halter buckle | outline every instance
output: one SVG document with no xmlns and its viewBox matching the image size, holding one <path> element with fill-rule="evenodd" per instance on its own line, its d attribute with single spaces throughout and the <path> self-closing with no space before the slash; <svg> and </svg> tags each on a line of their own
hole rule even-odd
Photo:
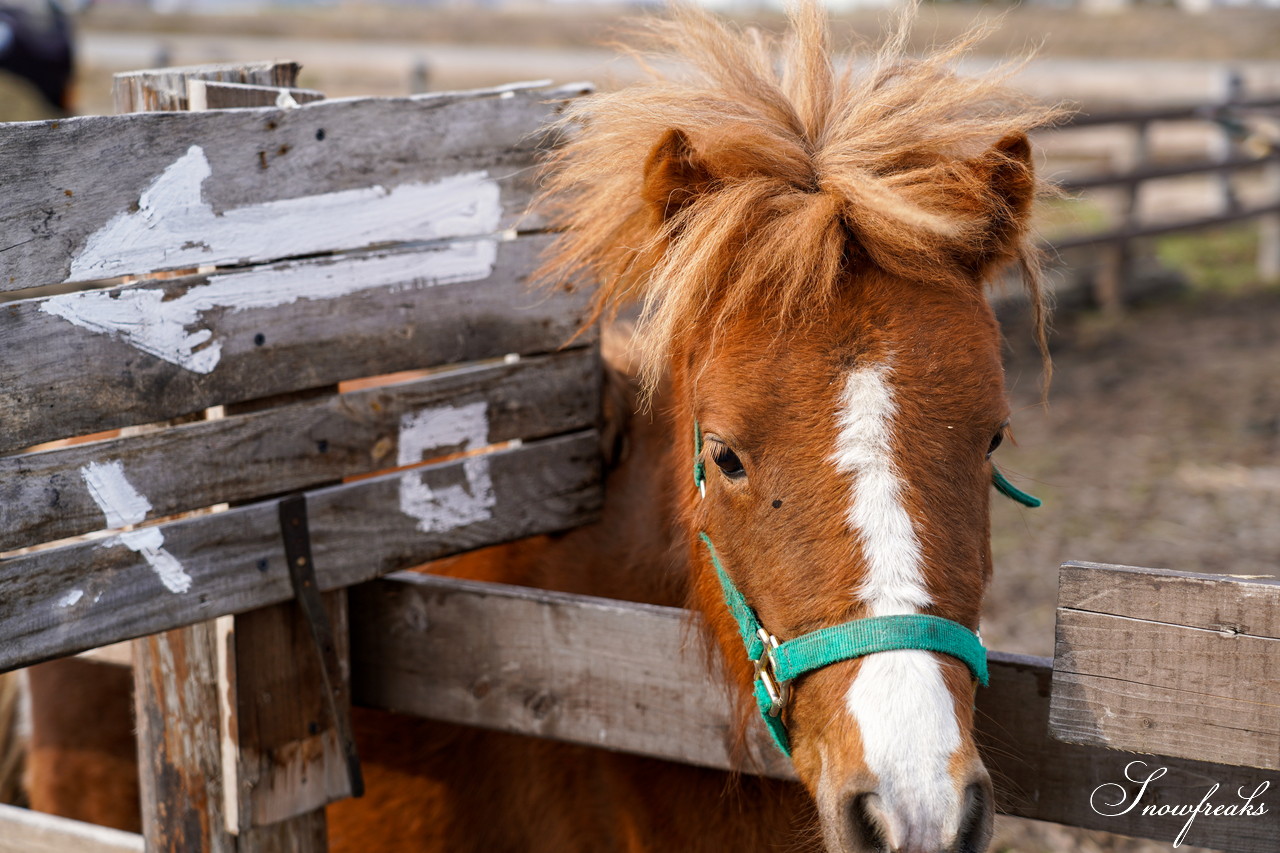
<svg viewBox="0 0 1280 853">
<path fill-rule="evenodd" d="M 763 643 L 763 650 L 759 658 L 754 660 L 755 678 L 761 682 L 770 701 L 770 706 L 766 712 L 772 717 L 778 717 L 789 700 L 789 681 L 783 681 L 777 678 L 778 665 L 774 652 L 779 646 L 777 638 L 770 634 L 763 628 L 758 628 L 757 635 Z"/>
</svg>

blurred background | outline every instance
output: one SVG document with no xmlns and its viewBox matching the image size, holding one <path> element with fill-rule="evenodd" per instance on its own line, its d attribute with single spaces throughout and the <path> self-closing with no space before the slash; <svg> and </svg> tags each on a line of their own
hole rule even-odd
<svg viewBox="0 0 1280 853">
<path fill-rule="evenodd" d="M 1070 559 L 1217 573 L 1276 574 L 1280 555 L 1280 47 L 1280 0 L 1030 0 L 1020 5 L 942 2 L 924 4 L 914 28 L 913 50 L 952 40 L 977 22 L 1000 22 L 968 61 L 974 71 L 1034 53 L 1013 81 L 1039 98 L 1075 106 L 1075 124 L 1038 135 L 1041 172 L 1064 188 L 1040 212 L 1049 276 L 1059 304 L 1051 344 L 1055 376 L 1044 403 L 1041 365 L 1024 308 L 1013 293 L 997 297 L 1005 325 L 1015 444 L 1000 450 L 999 460 L 1011 480 L 1046 501 L 1035 511 L 996 498 L 993 513 L 996 577 L 982 631 L 992 648 L 1051 656 L 1057 565 Z M 637 76 L 638 68 L 607 45 L 627 15 L 661 13 L 658 6 L 528 0 L 94 0 L 0 0 L 0 121 L 20 121 L 112 111 L 112 73 L 172 65 L 287 59 L 303 63 L 300 85 L 332 97 L 409 94 L 546 78 L 615 87 Z M 1000 825 L 996 851 L 1164 851 L 1167 846 L 1005 819 Z M 837 44 L 876 40 L 893 11 L 890 0 L 831 0 Z M 776 1 L 716 0 L 707 4 L 741 22 L 779 30 L 783 18 Z"/>
</svg>

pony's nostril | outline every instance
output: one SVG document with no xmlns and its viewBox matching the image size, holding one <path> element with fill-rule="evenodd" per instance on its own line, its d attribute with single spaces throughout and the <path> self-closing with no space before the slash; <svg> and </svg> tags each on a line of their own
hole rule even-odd
<svg viewBox="0 0 1280 853">
<path fill-rule="evenodd" d="M 984 853 L 989 845 L 993 828 L 993 797 L 989 780 L 984 779 L 967 786 L 961 820 L 955 843 L 952 848 L 953 853 Z"/>
<path fill-rule="evenodd" d="M 851 849 L 871 853 L 889 853 L 888 833 L 884 819 L 882 802 L 876 793 L 864 793 L 851 797 L 847 802 L 846 816 L 852 843 Z"/>
</svg>

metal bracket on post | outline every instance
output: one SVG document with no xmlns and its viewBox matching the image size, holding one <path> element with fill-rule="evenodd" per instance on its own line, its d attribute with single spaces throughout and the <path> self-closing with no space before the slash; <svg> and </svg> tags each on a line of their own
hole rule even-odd
<svg viewBox="0 0 1280 853">
<path fill-rule="evenodd" d="M 280 501 L 278 510 L 287 564 L 296 600 L 306 620 L 320 661 L 326 695 L 345 761 L 352 795 L 358 797 L 364 793 L 363 777 L 354 739 L 350 714 L 350 695 L 342 670 L 331 624 L 318 589 L 311 549 L 305 495 L 293 495 Z"/>
</svg>

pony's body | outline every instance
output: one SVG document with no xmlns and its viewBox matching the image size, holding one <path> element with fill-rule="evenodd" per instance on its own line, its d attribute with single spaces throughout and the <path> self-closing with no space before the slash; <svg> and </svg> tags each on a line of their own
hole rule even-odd
<svg viewBox="0 0 1280 853">
<path fill-rule="evenodd" d="M 862 620 L 945 623 L 972 643 L 991 570 L 988 522 L 989 460 L 1008 424 L 997 325 L 984 293 L 987 280 L 1010 260 L 1034 270 L 1025 228 L 1036 187 L 1025 131 L 1051 117 L 993 81 L 960 79 L 945 66 L 964 46 L 921 61 L 904 56 L 902 30 L 857 76 L 833 70 L 821 14 L 813 4 L 792 10 L 792 37 L 779 56 L 765 38 L 732 32 L 696 11 L 651 28 L 660 48 L 695 68 L 689 82 L 662 80 L 577 101 L 567 108 L 544 200 L 563 229 L 544 272 L 554 280 L 587 274 L 599 282 L 597 317 L 642 301 L 634 348 L 638 384 L 610 383 L 607 451 L 613 456 L 603 520 L 592 527 L 444 561 L 435 572 L 693 608 L 699 613 L 748 714 L 755 670 L 725 596 L 734 588 L 769 636 L 786 641 Z M 802 787 L 527 739 L 361 713 L 357 717 L 369 774 L 369 796 L 330 809 L 335 850 L 826 850 L 830 853 L 982 853 L 990 835 L 994 799 L 971 732 L 976 670 L 950 651 L 909 640 L 866 656 L 836 658 L 794 678 L 788 699 L 774 703 L 780 745 L 789 749 Z M 1027 281 L 1037 310 L 1040 296 L 1033 274 Z"/>
</svg>

